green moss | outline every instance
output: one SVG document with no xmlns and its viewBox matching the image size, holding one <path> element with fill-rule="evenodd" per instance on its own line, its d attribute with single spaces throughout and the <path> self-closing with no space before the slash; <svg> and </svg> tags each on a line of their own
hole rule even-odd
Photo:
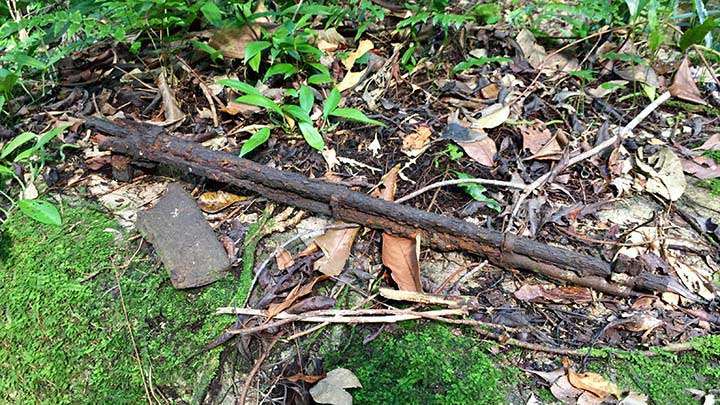
<svg viewBox="0 0 720 405">
<path fill-rule="evenodd" d="M 680 354 L 661 352 L 654 356 L 650 357 L 638 352 L 630 352 L 616 353 L 607 360 L 596 360 L 590 364 L 590 369 L 605 375 L 619 384 L 622 388 L 629 389 L 646 394 L 655 403 L 693 403 L 692 396 L 685 390 L 689 388 L 705 390 L 720 386 L 720 336 L 710 336 L 693 340 L 694 351 Z"/>
<path fill-rule="evenodd" d="M 121 234 L 116 223 L 101 213 L 88 208 L 64 208 L 64 225 L 60 227 L 41 225 L 18 215 L 5 222 L 0 243 L 0 304 L 3 320 L 0 331 L 0 402 L 24 401 L 58 403 L 78 402 L 99 403 L 137 403 L 145 397 L 139 365 L 134 356 L 115 276 L 117 269 L 128 315 L 139 351 L 145 378 L 152 374 L 152 385 L 166 396 L 188 399 L 209 381 L 200 371 L 213 371 L 218 366 L 218 350 L 203 354 L 202 348 L 219 334 L 228 320 L 211 315 L 216 307 L 225 305 L 234 297 L 235 284 L 229 277 L 201 290 L 179 291 L 172 288 L 166 271 L 141 254 L 127 267 L 122 266 L 137 248 L 115 238 Z"/>
<path fill-rule="evenodd" d="M 432 403 L 453 404 L 471 403 L 480 404 L 496 404 L 505 402 L 507 389 L 517 377 L 511 369 L 495 365 L 483 346 L 471 337 L 457 335 L 445 325 L 429 324 L 416 324 L 410 330 L 398 335 L 385 334 L 364 347 L 359 336 L 353 336 L 345 349 L 326 353 L 326 369 L 344 367 L 353 371 L 363 384 L 363 388 L 351 391 L 357 404 L 428 404 Z"/>
</svg>

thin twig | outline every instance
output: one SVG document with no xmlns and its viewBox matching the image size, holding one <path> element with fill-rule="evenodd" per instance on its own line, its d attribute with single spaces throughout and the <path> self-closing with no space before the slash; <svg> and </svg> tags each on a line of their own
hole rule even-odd
<svg viewBox="0 0 720 405">
<path fill-rule="evenodd" d="M 274 337 L 268 347 L 261 355 L 257 360 L 253 368 L 248 375 L 244 383 L 243 388 L 240 395 L 238 404 L 246 404 L 246 399 L 247 393 L 254 379 L 260 368 L 266 359 L 269 355 L 272 349 L 277 342 L 281 335 L 281 333 Z"/>
<path fill-rule="evenodd" d="M 471 178 L 467 179 L 454 179 L 441 181 L 433 183 L 418 190 L 408 194 L 394 201 L 397 203 L 403 203 L 428 191 L 446 186 L 470 183 L 493 185 L 496 186 L 514 188 L 524 190 L 528 185 L 513 182 L 496 180 L 479 178 Z"/>
<path fill-rule="evenodd" d="M 611 136 L 609 138 L 593 148 L 574 157 L 569 160 L 564 168 L 564 170 L 599 153 L 610 147 L 629 133 L 643 120 L 652 112 L 672 96 L 668 91 L 662 94 L 644 109 L 630 122 L 619 130 L 618 133 Z M 532 184 L 528 186 L 515 203 L 512 213 L 512 217 L 515 217 L 525 199 L 536 189 L 546 182 L 551 175 L 552 170 L 536 179 Z"/>
</svg>

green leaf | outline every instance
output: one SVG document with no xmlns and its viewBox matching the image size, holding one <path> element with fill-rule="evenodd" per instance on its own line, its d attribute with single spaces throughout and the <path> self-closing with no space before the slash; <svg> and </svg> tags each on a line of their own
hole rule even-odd
<svg viewBox="0 0 720 405">
<path fill-rule="evenodd" d="M 37 139 L 37 135 L 31 132 L 24 132 L 14 138 L 5 145 L 0 153 L 0 160 L 5 158 L 12 153 L 19 147 L 28 142 L 32 140 Z"/>
<path fill-rule="evenodd" d="M 267 41 L 254 41 L 247 44 L 245 49 L 244 62 L 250 66 L 257 73 L 261 59 L 261 52 L 271 46 L 271 43 Z"/>
<path fill-rule="evenodd" d="M 308 113 L 301 107 L 297 105 L 292 105 L 288 104 L 282 106 L 283 111 L 294 118 L 300 122 L 311 122 L 311 119 Z"/>
<path fill-rule="evenodd" d="M 310 87 L 303 85 L 300 89 L 299 94 L 299 98 L 300 106 L 305 112 L 309 114 L 311 112 L 314 101 L 314 94 Z"/>
<path fill-rule="evenodd" d="M 0 68 L 0 92 L 8 93 L 12 90 L 18 79 L 18 76 L 14 73 L 4 68 Z"/>
<path fill-rule="evenodd" d="M 718 20 L 714 17 L 709 17 L 701 24 L 693 27 L 687 30 L 682 36 L 679 42 L 679 47 L 683 52 L 692 45 L 701 43 L 706 35 L 708 33 L 714 29 L 718 27 Z"/>
<path fill-rule="evenodd" d="M 385 124 L 377 120 L 371 119 L 359 110 L 354 108 L 335 108 L 330 114 L 330 115 L 372 125 L 385 126 Z"/>
<path fill-rule="evenodd" d="M 36 69 L 40 70 L 44 70 L 47 66 L 46 64 L 35 58 L 31 56 L 22 53 L 18 53 L 13 56 L 15 63 L 20 66 L 29 66 Z"/>
<path fill-rule="evenodd" d="M 277 113 L 282 115 L 282 111 L 276 103 L 270 99 L 264 96 L 257 94 L 247 94 L 236 99 L 236 102 L 246 104 L 258 106 Z"/>
<path fill-rule="evenodd" d="M 247 83 L 238 80 L 230 79 L 222 79 L 217 81 L 217 83 L 230 88 L 239 92 L 247 94 L 261 95 L 261 92 L 256 88 Z"/>
<path fill-rule="evenodd" d="M 11 177 L 14 175 L 14 171 L 10 168 L 9 167 L 0 165 L 0 178 L 3 177 Z"/>
<path fill-rule="evenodd" d="M 453 69 L 453 73 L 458 73 L 469 69 L 474 67 L 481 66 L 491 63 L 506 63 L 511 61 L 512 59 L 505 57 L 492 56 L 494 57 L 479 57 L 481 58 L 472 57 L 456 65 Z"/>
<path fill-rule="evenodd" d="M 207 53 L 211 58 L 213 62 L 224 59 L 223 53 L 209 45 L 209 44 L 195 40 L 191 40 L 191 42 L 195 48 L 202 51 Z"/>
<path fill-rule="evenodd" d="M 332 111 L 333 112 L 337 107 L 341 99 L 341 93 L 335 88 L 333 88 L 328 96 L 324 102 L 323 107 L 323 118 L 326 119 Z"/>
<path fill-rule="evenodd" d="M 213 26 L 218 27 L 222 25 L 222 11 L 218 7 L 213 1 L 206 1 L 200 9 L 203 15 Z"/>
<path fill-rule="evenodd" d="M 474 199 L 477 201 L 482 202 L 489 208 L 499 212 L 502 210 L 500 204 L 495 200 L 486 196 L 485 194 L 486 188 L 482 185 L 478 183 L 466 183 L 462 184 L 457 185 Z M 456 176 L 460 179 L 469 179 L 473 177 L 462 172 L 455 171 Z"/>
<path fill-rule="evenodd" d="M 282 63 L 278 64 L 274 64 L 269 68 L 264 76 L 263 81 L 265 81 L 269 78 L 275 75 L 282 74 L 286 78 L 297 72 L 298 70 L 294 65 L 287 63 Z"/>
<path fill-rule="evenodd" d="M 49 202 L 37 200 L 20 200 L 17 204 L 21 212 L 36 221 L 45 224 L 60 226 L 62 223 L 61 217 L 56 207 Z"/>
<path fill-rule="evenodd" d="M 6 99 L 5 101 L 5 96 L 1 95 L 0 96 L 0 112 L 2 112 L 4 106 Z"/>
<path fill-rule="evenodd" d="M 238 156 L 242 157 L 246 155 L 263 144 L 268 140 L 270 136 L 270 129 L 266 127 L 259 130 L 250 137 L 243 145 Z"/>
<path fill-rule="evenodd" d="M 63 131 L 71 125 L 67 124 L 62 124 L 55 128 L 40 135 L 39 139 L 36 143 L 36 147 L 41 148 L 53 139 L 60 135 Z"/>
<path fill-rule="evenodd" d="M 330 83 L 334 80 L 332 78 L 329 74 L 323 73 L 317 73 L 319 74 L 315 74 L 311 75 L 308 79 L 308 84 L 313 84 L 320 85 Z"/>
<path fill-rule="evenodd" d="M 298 125 L 302 134 L 306 141 L 311 147 L 320 151 L 324 149 L 325 144 L 322 136 L 312 124 L 307 122 L 299 122 Z"/>
</svg>

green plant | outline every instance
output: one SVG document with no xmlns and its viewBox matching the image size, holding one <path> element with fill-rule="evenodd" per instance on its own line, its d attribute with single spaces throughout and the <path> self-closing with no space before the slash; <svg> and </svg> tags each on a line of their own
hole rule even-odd
<svg viewBox="0 0 720 405">
<path fill-rule="evenodd" d="M 286 91 L 287 96 L 298 99 L 298 104 L 285 103 L 279 104 L 264 95 L 256 88 L 244 82 L 230 79 L 221 79 L 218 83 L 244 94 L 236 99 L 235 102 L 261 107 L 270 113 L 271 121 L 274 117 L 274 126 L 282 127 L 287 132 L 292 132 L 293 126 L 297 126 L 308 145 L 317 150 L 323 150 L 325 146 L 323 137 L 310 116 L 315 100 L 314 91 L 307 85 L 301 86 L 299 90 L 290 90 Z M 324 101 L 322 109 L 322 127 L 328 126 L 330 117 L 335 117 L 372 125 L 385 126 L 382 122 L 371 119 L 358 109 L 339 107 L 341 95 L 337 89 L 333 88 Z M 241 151 L 242 156 L 257 148 L 269 138 L 269 128 L 267 132 L 259 131 L 248 140 Z"/>
<path fill-rule="evenodd" d="M 476 183 L 471 183 L 470 182 L 457 185 L 462 189 L 475 200 L 483 203 L 489 208 L 499 212 L 503 211 L 498 201 L 486 196 L 485 193 L 487 190 L 482 184 Z M 469 179 L 474 178 L 468 174 L 458 171 L 454 171 L 454 172 L 458 179 Z"/>
<path fill-rule="evenodd" d="M 33 185 L 50 156 L 45 147 L 66 129 L 67 125 L 56 127 L 40 135 L 30 132 L 21 133 L 4 145 L 0 151 L 0 187 L 7 181 L 15 180 L 17 184 L 23 191 L 23 196 L 28 185 Z M 17 202 L 9 194 L 2 192 L 13 207 L 16 203 L 21 212 L 39 222 L 47 224 L 60 225 L 62 222 L 57 208 L 49 202 L 32 199 L 21 199 Z M 13 164 L 22 164 L 29 177 L 23 179 L 18 176 L 12 167 Z M 62 145 L 60 151 L 64 147 L 69 145 Z M 5 217 L 9 216 L 6 210 Z"/>
<path fill-rule="evenodd" d="M 464 61 L 457 64 L 453 69 L 453 73 L 460 73 L 473 68 L 486 65 L 492 63 L 497 63 L 501 64 L 511 62 L 512 59 L 505 57 L 494 56 L 492 57 L 471 57 Z"/>
</svg>

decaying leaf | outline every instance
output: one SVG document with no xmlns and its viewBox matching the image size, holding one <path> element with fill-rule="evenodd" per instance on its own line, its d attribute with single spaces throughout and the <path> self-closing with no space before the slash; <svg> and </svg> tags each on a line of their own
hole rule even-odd
<svg viewBox="0 0 720 405">
<path fill-rule="evenodd" d="M 305 284 L 298 284 L 288 295 L 282 302 L 270 304 L 267 311 L 267 318 L 271 319 L 279 313 L 289 308 L 300 298 L 312 292 L 313 289 L 316 283 L 324 280 L 329 277 L 326 275 L 322 275 L 314 278 Z"/>
<path fill-rule="evenodd" d="M 239 28 L 232 26 L 226 27 L 214 32 L 209 41 L 209 45 L 219 51 L 227 58 L 244 59 L 246 45 L 261 38 L 261 33 L 260 26 L 264 24 L 267 25 L 270 21 L 268 17 L 264 16 L 255 19 L 252 25 L 245 25 Z M 263 1 L 259 1 L 254 13 L 261 13 L 267 11 Z"/>
<path fill-rule="evenodd" d="M 299 373 L 294 375 L 284 378 L 292 382 L 297 382 L 301 381 L 305 382 L 309 384 L 313 384 L 325 377 L 321 375 L 308 375 Z"/>
<path fill-rule="evenodd" d="M 712 279 L 714 272 L 699 256 L 689 255 L 678 255 L 673 251 L 668 253 L 667 257 L 668 261 L 672 266 L 681 282 L 686 287 L 692 292 L 709 301 L 714 299 L 716 295 L 715 288 L 712 287 Z"/>
<path fill-rule="evenodd" d="M 323 404 L 342 405 L 352 405 L 352 395 L 346 391 L 346 389 L 355 388 L 361 388 L 362 385 L 356 376 L 349 370 L 342 368 L 338 368 L 327 373 L 327 376 L 321 380 L 309 390 L 310 394 L 315 402 Z"/>
<path fill-rule="evenodd" d="M 161 95 L 165 117 L 165 122 L 170 123 L 180 122 L 185 116 L 181 109 L 179 108 L 173 91 L 168 84 L 164 70 L 161 71 L 157 82 L 159 91 Z"/>
<path fill-rule="evenodd" d="M 550 284 L 546 285 L 534 284 L 524 285 L 513 294 L 516 298 L 523 301 L 538 302 L 571 303 L 584 303 L 592 301 L 592 295 L 590 290 L 582 287 L 566 286 L 555 286 Z"/>
<path fill-rule="evenodd" d="M 627 66 L 614 68 L 614 72 L 624 80 L 643 83 L 655 88 L 659 87 L 660 83 L 657 75 L 654 69 L 650 65 L 632 64 Z"/>
<path fill-rule="evenodd" d="M 604 398 L 609 395 L 613 395 L 617 398 L 619 398 L 621 394 L 621 390 L 613 383 L 608 381 L 602 376 L 596 373 L 589 372 L 583 373 L 577 373 L 572 370 L 568 370 L 568 379 L 570 383 L 573 386 L 584 391 L 588 391 L 600 398 Z"/>
<path fill-rule="evenodd" d="M 700 179 L 711 179 L 720 177 L 720 166 L 714 159 L 704 156 L 696 156 L 691 159 L 683 159 L 682 164 L 683 170 L 687 173 L 691 174 Z"/>
<path fill-rule="evenodd" d="M 489 129 L 497 127 L 503 124 L 508 119 L 510 112 L 509 106 L 498 103 L 490 106 L 481 111 L 481 117 L 476 119 L 471 120 L 471 127 L 475 129 Z"/>
<path fill-rule="evenodd" d="M 710 137 L 697 149 L 701 150 L 720 150 L 720 134 L 716 133 Z"/>
<path fill-rule="evenodd" d="M 705 105 L 706 104 L 692 76 L 689 66 L 687 55 L 682 61 L 676 73 L 672 84 L 669 88 L 670 93 L 674 96 L 684 100 Z"/>
<path fill-rule="evenodd" d="M 344 45 L 346 42 L 344 37 L 338 33 L 334 27 L 326 29 L 317 31 L 317 47 L 321 50 L 325 52 L 334 52 L 340 45 Z"/>
<path fill-rule="evenodd" d="M 233 204 L 247 200 L 249 198 L 220 190 L 215 192 L 206 192 L 200 195 L 198 199 L 198 206 L 202 211 L 210 213 L 216 213 L 228 207 Z"/>
<path fill-rule="evenodd" d="M 559 160 L 562 153 L 562 149 L 557 141 L 557 137 L 552 135 L 550 131 L 543 125 L 535 125 L 533 126 L 521 126 L 520 129 L 523 139 L 523 149 L 527 149 L 533 155 L 527 159 L 544 160 Z"/>
<path fill-rule="evenodd" d="M 564 403 L 574 403 L 575 401 L 584 391 L 576 387 L 571 384 L 567 375 L 563 375 L 554 381 L 550 387 L 551 394 L 560 401 Z"/>
<path fill-rule="evenodd" d="M 494 165 L 494 160 L 497 150 L 495 143 L 481 128 L 473 128 L 471 123 L 461 120 L 458 116 L 459 112 L 457 110 L 448 116 L 448 124 L 442 132 L 442 137 L 446 139 L 450 139 L 454 141 L 463 148 L 468 155 L 479 163 L 490 168 Z"/>
<path fill-rule="evenodd" d="M 350 71 L 354 65 L 355 61 L 364 55 L 369 51 L 374 48 L 373 42 L 369 40 L 361 40 L 359 44 L 357 49 L 349 54 L 347 58 L 343 60 L 343 64 L 346 69 Z"/>
<path fill-rule="evenodd" d="M 294 264 L 294 260 L 291 254 L 285 249 L 280 249 L 278 253 L 275 257 L 277 266 L 279 270 L 284 270 L 288 268 Z"/>
<path fill-rule="evenodd" d="M 479 163 L 487 167 L 492 167 L 494 164 L 494 160 L 497 150 L 495 143 L 492 139 L 486 136 L 485 138 L 472 142 L 457 142 L 470 157 Z"/>
<path fill-rule="evenodd" d="M 416 127 L 416 131 L 403 137 L 403 143 L 401 151 L 408 156 L 413 157 L 418 156 L 427 149 L 430 143 L 431 130 L 428 126 L 423 125 Z"/>
<path fill-rule="evenodd" d="M 534 35 L 528 29 L 524 29 L 517 35 L 516 40 L 529 64 L 535 69 L 539 69 L 546 73 L 552 73 L 556 71 L 563 71 L 567 72 L 572 71 L 579 70 L 579 66 L 578 61 L 574 58 L 569 58 L 562 54 L 555 54 L 549 58 L 544 47 L 536 43 Z"/>
<path fill-rule="evenodd" d="M 687 186 L 686 180 L 683 171 L 682 161 L 674 154 L 670 148 L 664 147 L 655 155 L 649 160 L 653 166 L 643 162 L 640 158 L 636 159 L 636 163 L 640 169 L 650 176 L 646 184 L 646 191 L 657 194 L 671 201 L 677 201 L 683 194 Z"/>
<path fill-rule="evenodd" d="M 337 276 L 342 272 L 351 252 L 352 246 L 360 228 L 358 227 L 352 227 L 343 229 L 329 229 L 322 235 L 315 239 L 315 244 L 323 251 L 324 256 L 315 262 L 314 268 L 324 274 L 330 276 Z M 344 225 L 344 223 L 336 223 L 336 225 Z"/>
<path fill-rule="evenodd" d="M 365 75 L 368 69 L 366 68 L 361 71 L 355 72 L 348 71 L 345 75 L 342 80 L 337 86 L 337 90 L 341 92 L 352 88 L 356 86 L 362 79 Z"/>
<path fill-rule="evenodd" d="M 382 258 L 383 264 L 390 269 L 392 278 L 398 285 L 399 289 L 418 292 L 422 292 L 422 288 L 420 280 L 419 259 L 419 253 L 420 241 L 417 239 L 412 239 L 395 236 L 388 233 L 383 233 Z M 382 184 L 382 188 L 373 193 L 373 196 L 390 201 L 394 200 L 395 194 L 397 187 L 397 180 L 400 169 L 400 165 L 396 165 L 383 177 Z"/>
</svg>

